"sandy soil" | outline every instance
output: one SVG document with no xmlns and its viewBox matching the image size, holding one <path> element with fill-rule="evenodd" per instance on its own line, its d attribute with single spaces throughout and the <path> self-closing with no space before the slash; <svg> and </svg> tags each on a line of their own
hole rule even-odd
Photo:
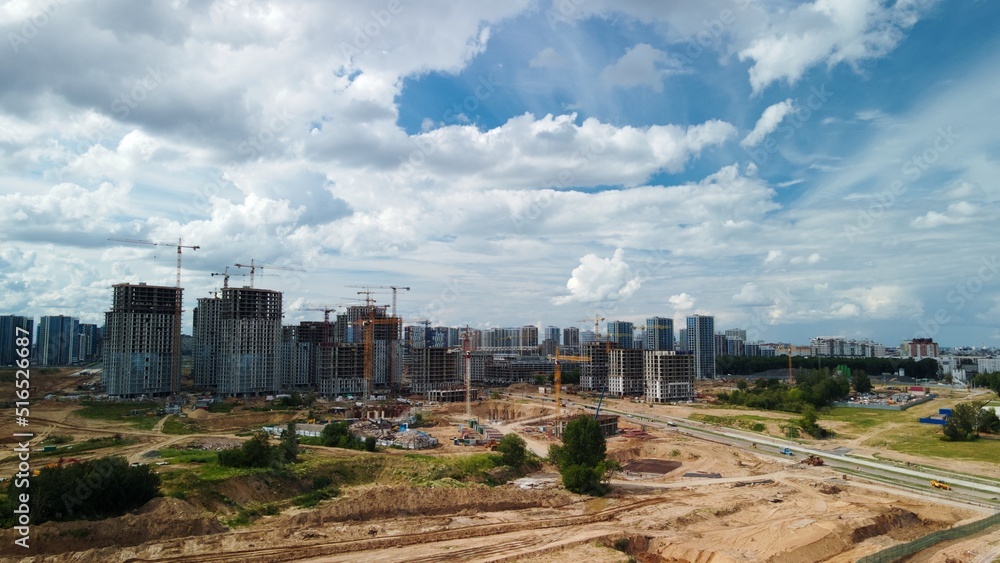
<svg viewBox="0 0 1000 563">
<path fill-rule="evenodd" d="M 680 467 L 665 474 L 621 474 L 614 482 L 614 494 L 600 499 L 574 495 L 554 486 L 557 478 L 541 476 L 539 489 L 526 490 L 514 484 L 501 487 L 434 488 L 370 486 L 345 489 L 342 496 L 310 509 L 290 509 L 276 516 L 264 517 L 248 528 L 226 529 L 215 516 L 178 499 L 156 499 L 136 513 L 100 522 L 51 523 L 33 527 L 34 561 L 324 561 L 626 561 L 630 555 L 640 561 L 750 562 L 853 561 L 864 554 L 981 516 L 976 511 L 896 492 L 886 486 L 847 481 L 828 469 L 809 467 L 671 432 L 654 431 L 648 439 L 614 437 L 608 441 L 609 454 L 617 460 L 657 459 L 681 462 Z M 139 431 L 114 423 L 86 420 L 71 414 L 62 403 L 42 402 L 32 406 L 35 429 L 83 438 L 117 432 L 141 440 L 122 451 L 132 459 L 163 447 L 197 441 L 209 445 L 237 443 L 230 430 L 248 424 L 276 423 L 283 417 L 260 412 L 234 416 L 212 415 L 201 419 L 212 435 L 172 436 L 153 431 Z M 474 408 L 478 417 L 497 421 L 496 426 L 523 435 L 533 450 L 543 452 L 555 441 L 537 432 L 524 432 L 543 424 L 553 408 L 507 401 L 485 401 Z M 912 561 L 976 561 L 999 549 L 1000 531 L 940 546 Z M 444 444 L 430 455 L 454 455 L 485 449 L 450 445 L 465 414 L 464 405 L 450 405 L 439 412 L 440 425 L 424 429 Z M 25 555 L 12 547 L 12 531 L 0 533 L 0 559 Z M 683 417 L 699 409 L 698 405 L 654 408 L 657 414 Z M 617 401 L 615 408 L 649 415 L 649 406 Z M 1 452 L 0 472 L 10 473 L 10 452 Z M 267 492 L 246 490 L 237 496 L 248 500 Z M 343 455 L 338 449 L 312 448 L 323 455 Z M 720 474 L 721 478 L 685 477 L 685 473 Z M 0 427 L 8 436 L 14 428 L 5 420 Z M 622 419 L 622 426 L 639 426 L 638 421 Z"/>
</svg>

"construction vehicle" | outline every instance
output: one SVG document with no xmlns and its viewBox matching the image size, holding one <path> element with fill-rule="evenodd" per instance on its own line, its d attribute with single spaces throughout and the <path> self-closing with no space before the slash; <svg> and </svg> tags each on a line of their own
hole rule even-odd
<svg viewBox="0 0 1000 563">
<path fill-rule="evenodd" d="M 944 482 L 936 480 L 931 480 L 930 483 L 932 487 L 944 490 L 950 491 L 951 489 L 950 485 Z"/>
<path fill-rule="evenodd" d="M 801 463 L 813 466 L 821 466 L 825 464 L 824 460 L 820 457 L 816 455 L 811 454 L 799 462 Z"/>
<path fill-rule="evenodd" d="M 794 455 L 790 449 L 786 447 L 784 448 L 779 449 L 779 453 L 785 455 L 791 456 Z"/>
</svg>

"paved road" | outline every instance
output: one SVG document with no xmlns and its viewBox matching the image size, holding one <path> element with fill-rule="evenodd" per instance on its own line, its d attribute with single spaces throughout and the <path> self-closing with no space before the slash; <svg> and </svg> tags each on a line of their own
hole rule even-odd
<svg viewBox="0 0 1000 563">
<path fill-rule="evenodd" d="M 935 471 L 902 467 L 883 462 L 807 447 L 795 442 L 777 439 L 675 417 L 660 415 L 638 415 L 603 406 L 601 412 L 626 416 L 631 415 L 629 422 L 643 424 L 665 431 L 675 431 L 693 437 L 754 451 L 760 454 L 772 455 L 781 460 L 789 457 L 778 453 L 783 448 L 789 448 L 795 455 L 790 457 L 797 459 L 810 454 L 821 456 L 827 465 L 856 477 L 871 479 L 898 488 L 913 490 L 925 496 L 932 496 L 975 507 L 981 510 L 986 507 L 991 510 L 998 505 L 997 499 L 1000 495 L 1000 486 L 976 480 L 966 475 L 939 470 Z M 951 493 L 930 488 L 930 480 L 945 481 L 953 487 Z M 588 409 L 591 413 L 597 405 L 576 401 L 571 407 Z M 547 399 L 531 396 L 521 396 L 527 399 L 543 403 Z M 755 443 L 757 448 L 750 447 Z"/>
</svg>

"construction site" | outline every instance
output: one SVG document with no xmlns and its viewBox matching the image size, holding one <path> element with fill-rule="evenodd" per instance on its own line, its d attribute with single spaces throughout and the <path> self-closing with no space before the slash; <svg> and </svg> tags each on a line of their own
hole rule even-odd
<svg viewBox="0 0 1000 563">
<path fill-rule="evenodd" d="M 704 406 L 642 405 L 619 399 L 604 399 L 604 407 L 616 412 L 597 415 L 607 436 L 608 455 L 623 467 L 611 480 L 611 494 L 598 499 L 566 492 L 555 467 L 544 461 L 526 476 L 500 485 L 468 464 L 485 461 L 502 435 L 521 435 L 530 451 L 543 458 L 569 416 L 594 416 L 595 402 L 577 394 L 566 395 L 562 416 L 553 401 L 520 398 L 538 389 L 523 383 L 503 390 L 499 399 L 417 406 L 416 396 L 394 405 L 357 407 L 347 401 L 323 403 L 311 409 L 260 409 L 264 399 L 249 399 L 224 412 L 187 405 L 180 410 L 185 417 L 152 415 L 159 422 L 149 430 L 131 426 L 132 417 L 93 420 L 65 401 L 45 400 L 32 407 L 40 444 L 52 436 L 72 436 L 70 443 L 46 454 L 49 463 L 70 463 L 103 455 L 123 455 L 131 462 L 152 464 L 163 481 L 163 494 L 135 513 L 97 522 L 52 522 L 33 527 L 36 561 L 228 561 L 239 558 L 257 561 L 629 561 L 851 561 L 889 546 L 978 519 L 993 510 L 961 501 L 954 491 L 916 492 L 803 456 L 786 456 L 757 444 L 732 444 L 701 437 L 693 422 L 676 426 L 651 422 L 651 417 L 687 420 Z M 336 420 L 356 419 L 351 431 L 379 439 L 380 451 L 373 453 L 304 445 L 295 477 L 264 471 L 208 478 L 214 451 L 243 443 L 249 430 L 267 427 L 276 432 L 292 421 L 301 422 L 301 433 L 318 433 L 324 425 L 304 423 L 322 409 Z M 321 480 L 336 485 L 339 494 L 307 508 L 296 501 Z M 49 395 L 56 396 L 83 383 L 79 376 L 64 375 L 39 381 Z M 73 446 L 114 435 L 123 438 L 116 447 L 73 453 Z M 999 478 L 996 467 L 956 462 L 954 470 Z M 0 458 L 0 473 L 11 474 L 17 459 L 7 443 Z M 0 557 L 23 557 L 4 540 Z M 858 456 L 872 456 L 860 438 L 854 446 Z M 1000 535 L 979 537 L 979 553 Z M 184 419 L 185 433 L 163 432 Z M 404 424 L 418 418 L 424 421 L 418 429 Z"/>
</svg>

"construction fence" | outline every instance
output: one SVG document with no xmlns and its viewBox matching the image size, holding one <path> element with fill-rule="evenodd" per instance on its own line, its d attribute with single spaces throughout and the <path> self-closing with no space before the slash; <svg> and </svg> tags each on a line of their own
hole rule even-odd
<svg viewBox="0 0 1000 563">
<path fill-rule="evenodd" d="M 1000 523 L 1000 513 L 996 513 L 991 516 L 968 524 L 934 532 L 910 542 L 889 547 L 876 553 L 865 556 L 857 560 L 857 563 L 890 563 L 928 548 L 941 542 L 966 537 L 984 530 Z"/>
</svg>

